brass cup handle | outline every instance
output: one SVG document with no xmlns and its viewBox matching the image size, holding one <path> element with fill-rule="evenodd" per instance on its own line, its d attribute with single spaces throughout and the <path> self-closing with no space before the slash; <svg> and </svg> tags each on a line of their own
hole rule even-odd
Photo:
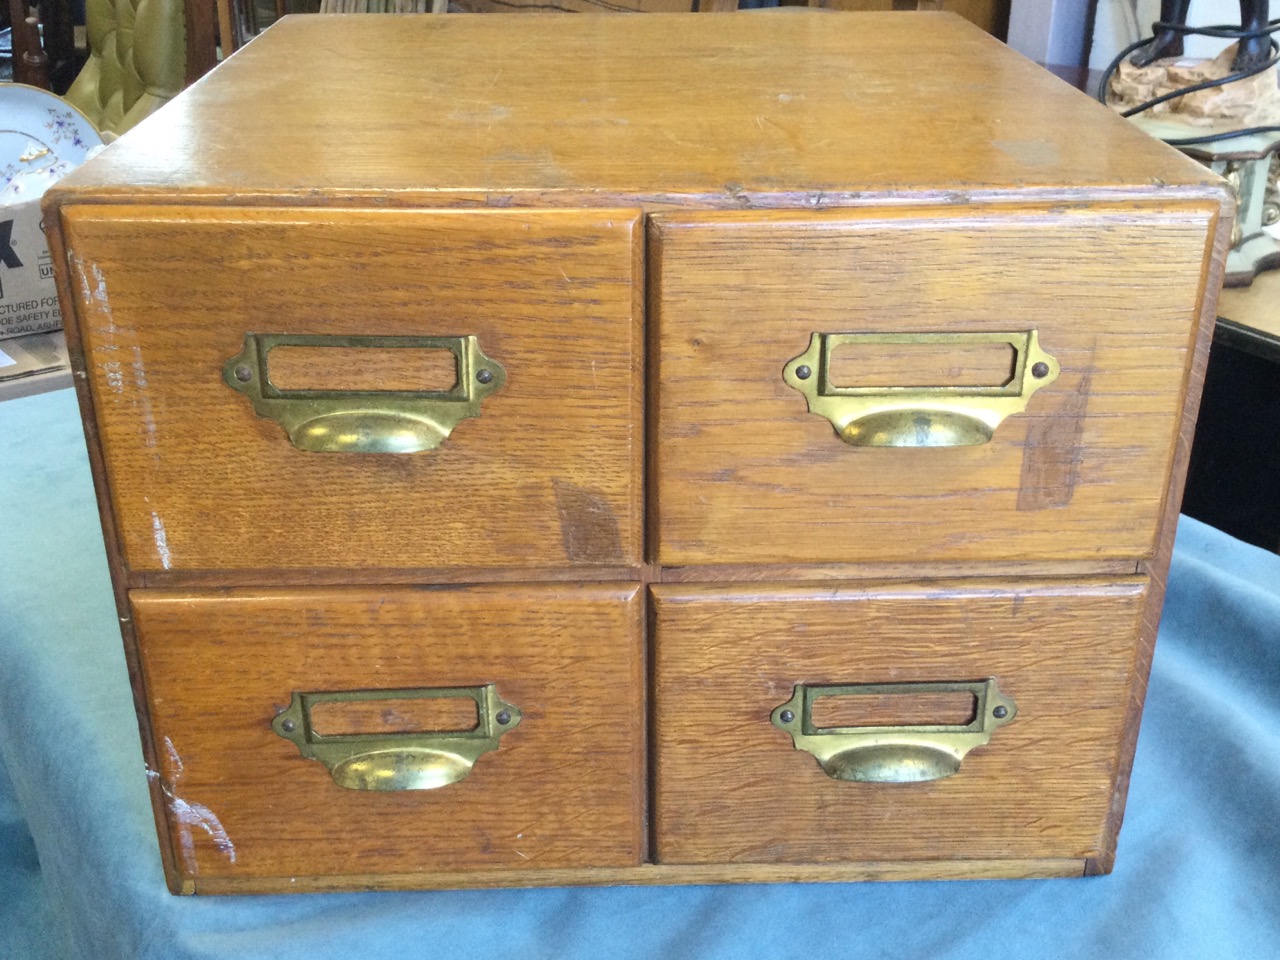
<svg viewBox="0 0 1280 960">
<path fill-rule="evenodd" d="M 425 790 L 446 786 L 466 778 L 481 755 L 498 749 L 500 737 L 520 724 L 522 711 L 499 697 L 494 684 L 480 686 L 332 692 L 294 692 L 290 705 L 273 719 L 271 726 L 277 735 L 294 743 L 304 758 L 319 761 L 327 767 L 335 784 L 348 789 L 375 791 Z M 419 698 L 468 698 L 476 702 L 478 721 L 474 729 L 465 731 L 324 735 L 315 732 L 311 719 L 312 708 L 322 703 L 379 700 L 401 700 Z"/>
<path fill-rule="evenodd" d="M 1013 720 L 1018 710 L 1012 698 L 1001 693 L 994 678 L 981 681 L 965 682 L 835 685 L 796 685 L 792 698 L 772 711 L 772 724 L 791 735 L 795 749 L 811 753 L 825 773 L 834 780 L 882 783 L 903 783 L 936 780 L 956 774 L 969 750 L 988 743 L 995 729 Z M 816 728 L 812 722 L 812 707 L 817 698 L 895 694 L 957 693 L 968 692 L 976 698 L 973 719 L 967 724 Z"/>
<path fill-rule="evenodd" d="M 979 445 L 990 441 L 997 426 L 1007 417 L 1025 410 L 1033 393 L 1057 379 L 1061 366 L 1039 346 L 1037 330 L 1011 333 L 813 333 L 807 351 L 784 364 L 783 380 L 806 397 L 809 411 L 827 418 L 842 441 L 854 446 L 889 447 L 942 447 Z M 1011 378 L 1006 383 L 975 387 L 937 386 L 839 387 L 830 382 L 830 355 L 839 346 L 862 344 L 914 345 L 923 344 L 1008 344 L 1016 354 Z"/>
<path fill-rule="evenodd" d="M 461 420 L 480 415 L 481 401 L 504 386 L 506 375 L 501 365 L 481 352 L 475 336 L 430 337 L 338 336 L 246 333 L 242 352 L 225 362 L 222 378 L 227 385 L 249 397 L 258 416 L 275 421 L 282 427 L 295 447 L 312 452 L 409 453 L 437 449 Z M 354 350 L 398 348 L 447 349 L 455 357 L 456 381 L 450 390 L 396 391 L 357 391 L 282 389 L 270 382 L 269 354 L 275 347 L 316 347 Z"/>
</svg>

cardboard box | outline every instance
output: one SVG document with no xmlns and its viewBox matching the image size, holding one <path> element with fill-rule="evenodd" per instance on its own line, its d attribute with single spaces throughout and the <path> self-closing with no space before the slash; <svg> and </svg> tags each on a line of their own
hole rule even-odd
<svg viewBox="0 0 1280 960">
<path fill-rule="evenodd" d="M 54 278 L 52 260 L 43 228 L 40 199 L 36 197 L 22 203 L 0 207 L 0 339 L 62 329 L 62 321 Z"/>
<path fill-rule="evenodd" d="M 72 386 L 72 381 L 64 335 L 61 330 L 49 333 L 33 334 L 0 341 L 0 401 Z"/>
</svg>

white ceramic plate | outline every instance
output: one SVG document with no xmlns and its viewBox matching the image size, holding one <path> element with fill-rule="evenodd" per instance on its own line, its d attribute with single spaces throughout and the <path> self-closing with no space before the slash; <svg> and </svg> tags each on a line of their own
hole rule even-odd
<svg viewBox="0 0 1280 960">
<path fill-rule="evenodd" d="M 47 91 L 22 84 L 0 82 L 0 192 L 20 173 L 57 166 L 69 170 L 84 162 L 93 148 L 103 144 L 101 136 L 89 120 L 67 102 Z"/>
</svg>

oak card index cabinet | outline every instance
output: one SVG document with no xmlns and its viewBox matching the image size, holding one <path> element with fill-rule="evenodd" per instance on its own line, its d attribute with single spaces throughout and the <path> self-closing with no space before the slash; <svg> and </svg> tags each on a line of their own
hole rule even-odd
<svg viewBox="0 0 1280 960">
<path fill-rule="evenodd" d="M 954 17 L 795 12 L 721 17 L 289 17 L 60 185 L 46 205 L 168 879 L 175 893 L 598 883 L 1065 875 L 1107 872 L 1113 861 L 1231 213 L 1218 180 Z"/>
</svg>

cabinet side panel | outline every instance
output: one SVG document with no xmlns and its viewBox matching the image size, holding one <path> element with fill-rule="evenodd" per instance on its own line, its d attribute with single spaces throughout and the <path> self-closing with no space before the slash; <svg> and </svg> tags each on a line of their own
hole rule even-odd
<svg viewBox="0 0 1280 960">
<path fill-rule="evenodd" d="M 1151 580 L 1133 666 L 1135 681 L 1128 707 L 1125 727 L 1118 744 L 1117 775 L 1102 853 L 1086 861 L 1086 875 L 1109 873 L 1114 865 L 1119 834 L 1122 825 L 1146 692 L 1164 603 L 1168 575 L 1215 324 L 1218 299 L 1223 283 L 1227 253 L 1230 248 L 1234 210 L 1226 200 L 1209 236 L 1204 258 L 1197 323 L 1192 332 L 1182 403 L 1182 408 L 1155 555 L 1144 567 Z"/>
<path fill-rule="evenodd" d="M 50 201 L 44 205 L 44 220 L 52 258 L 77 402 L 79 406 L 104 542 L 133 700 L 138 721 L 143 759 L 147 769 L 156 770 L 156 759 L 146 692 L 146 684 L 126 589 L 127 571 L 118 535 L 97 422 L 92 384 L 87 374 L 80 302 L 73 289 L 64 225 L 59 204 Z M 149 791 L 166 882 L 173 893 L 192 893 L 192 886 L 181 879 L 170 840 L 164 795 L 157 780 L 150 778 Z"/>
</svg>

